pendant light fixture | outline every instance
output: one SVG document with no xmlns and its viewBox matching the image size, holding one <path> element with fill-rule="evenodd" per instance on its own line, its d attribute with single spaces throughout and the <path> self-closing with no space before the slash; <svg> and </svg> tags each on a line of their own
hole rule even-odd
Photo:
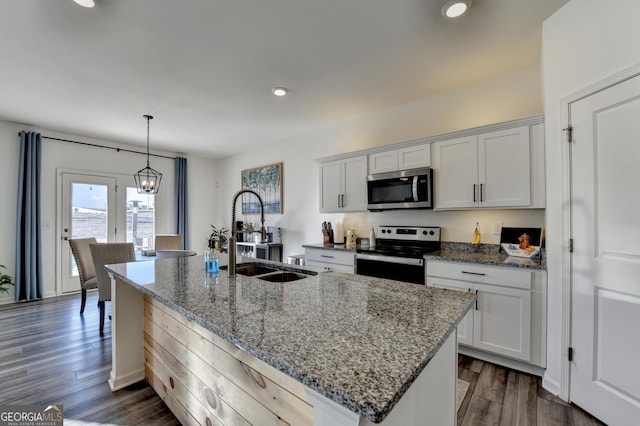
<svg viewBox="0 0 640 426">
<path fill-rule="evenodd" d="M 146 167 L 134 174 L 134 177 L 136 184 L 138 194 L 156 194 L 159 189 L 162 177 L 162 174 L 150 167 L 149 162 L 149 123 L 153 116 L 149 115 L 142 116 L 147 120 L 147 160 Z"/>
</svg>

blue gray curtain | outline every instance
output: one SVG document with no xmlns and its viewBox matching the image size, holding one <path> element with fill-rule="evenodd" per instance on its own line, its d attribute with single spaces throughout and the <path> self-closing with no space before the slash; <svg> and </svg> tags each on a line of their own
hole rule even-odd
<svg viewBox="0 0 640 426">
<path fill-rule="evenodd" d="M 188 194 L 187 171 L 187 159 L 182 157 L 177 157 L 175 160 L 175 180 L 174 201 L 175 233 L 183 235 L 183 249 L 187 249 L 189 246 L 188 235 Z"/>
<path fill-rule="evenodd" d="M 42 139 L 40 133 L 20 131 L 20 148 L 19 165 L 16 236 L 15 298 L 16 301 L 26 301 L 44 298 L 42 265 L 41 210 Z"/>
</svg>

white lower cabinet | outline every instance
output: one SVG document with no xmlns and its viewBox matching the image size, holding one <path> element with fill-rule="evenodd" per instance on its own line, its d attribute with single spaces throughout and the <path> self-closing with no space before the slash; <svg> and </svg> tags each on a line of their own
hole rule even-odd
<svg viewBox="0 0 640 426">
<path fill-rule="evenodd" d="M 529 290 L 524 290 L 481 284 L 474 284 L 477 297 L 477 307 L 474 311 L 473 345 L 478 348 L 529 362 L 531 358 L 530 344 L 531 340 L 531 295 Z"/>
<path fill-rule="evenodd" d="M 305 247 L 305 265 L 320 268 L 329 271 L 344 272 L 354 274 L 355 272 L 355 253 L 342 250 L 336 250 Z"/>
<path fill-rule="evenodd" d="M 484 352 L 542 367 L 546 365 L 546 340 L 543 333 L 546 329 L 546 277 L 544 271 L 515 268 L 505 268 L 472 264 L 432 261 L 427 261 L 426 270 L 426 281 L 429 286 L 467 292 L 474 292 L 478 298 L 475 305 L 458 326 L 458 340 L 459 344 Z"/>
<path fill-rule="evenodd" d="M 427 279 L 427 285 L 434 287 L 467 292 L 473 292 L 473 283 L 436 277 L 429 277 Z M 473 345 L 473 326 L 474 312 L 471 311 L 467 313 L 458 326 L 458 341 L 460 344 Z"/>
</svg>

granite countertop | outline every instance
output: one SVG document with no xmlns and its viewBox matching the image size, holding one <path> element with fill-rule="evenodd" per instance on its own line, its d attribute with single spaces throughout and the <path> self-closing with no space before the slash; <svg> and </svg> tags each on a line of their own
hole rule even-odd
<svg viewBox="0 0 640 426">
<path fill-rule="evenodd" d="M 509 256 L 503 252 L 499 252 L 499 245 L 495 244 L 482 244 L 474 246 L 468 243 L 442 242 L 442 250 L 424 255 L 425 260 L 436 260 L 498 266 L 535 269 L 546 270 L 545 254 L 540 258 L 525 258 Z M 321 249 L 353 252 L 357 252 L 357 248 L 351 248 L 347 249 L 345 245 L 327 244 L 318 243 L 320 244 L 307 244 L 302 246 L 305 248 L 317 248 Z"/>
<path fill-rule="evenodd" d="M 475 295 L 376 278 L 331 272 L 327 272 L 289 283 L 275 283 L 244 276 L 229 277 L 224 269 L 216 278 L 205 275 L 202 256 L 127 263 L 107 266 L 115 276 L 302 383 L 306 386 L 354 412 L 375 422 L 382 421 L 425 367 L 473 304 Z M 296 266 L 286 265 L 287 270 Z"/>
<path fill-rule="evenodd" d="M 545 254 L 541 258 L 525 258 L 509 256 L 503 252 L 499 252 L 499 245 L 483 244 L 476 246 L 465 243 L 456 243 L 442 242 L 442 250 L 424 255 L 425 260 L 435 260 L 478 264 L 485 265 L 509 267 L 535 269 L 546 270 Z"/>
</svg>

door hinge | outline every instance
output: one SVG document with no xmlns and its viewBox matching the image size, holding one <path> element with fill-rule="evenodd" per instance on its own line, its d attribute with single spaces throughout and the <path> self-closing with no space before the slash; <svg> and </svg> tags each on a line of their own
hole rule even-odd
<svg viewBox="0 0 640 426">
<path fill-rule="evenodd" d="M 114 234 L 118 235 L 117 234 L 117 228 L 118 227 L 114 228 Z"/>
<path fill-rule="evenodd" d="M 568 349 L 568 361 L 573 361 L 573 349 L 574 348 L 570 347 Z"/>
<path fill-rule="evenodd" d="M 571 143 L 573 141 L 572 137 L 573 133 L 573 127 L 570 125 L 566 128 L 562 130 L 566 132 L 567 140 L 567 142 Z"/>
<path fill-rule="evenodd" d="M 569 252 L 572 253 L 573 253 L 574 249 L 574 241 L 573 239 L 569 239 Z"/>
</svg>

